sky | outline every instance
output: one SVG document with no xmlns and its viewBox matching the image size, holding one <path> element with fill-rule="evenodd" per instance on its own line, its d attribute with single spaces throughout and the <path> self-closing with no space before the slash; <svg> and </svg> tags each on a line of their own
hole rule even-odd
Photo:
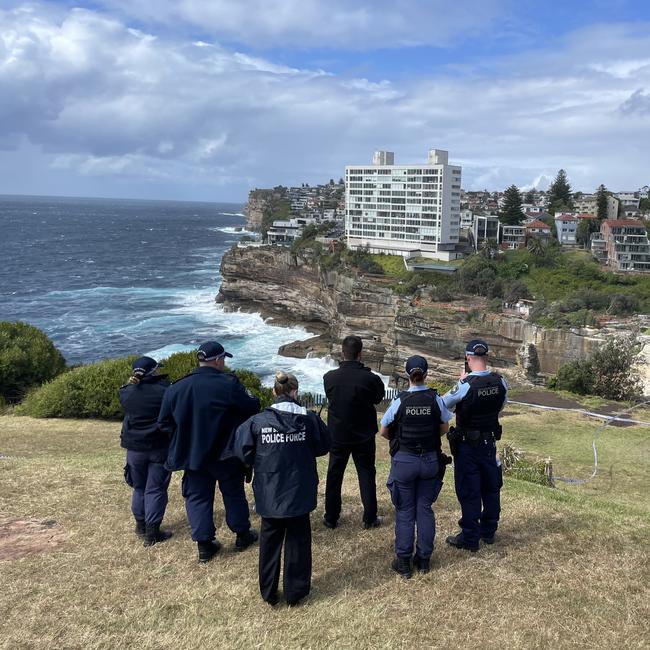
<svg viewBox="0 0 650 650">
<path fill-rule="evenodd" d="M 545 189 L 560 168 L 566 168 L 573 190 L 592 191 L 602 182 L 611 190 L 635 190 L 650 183 L 650 3 L 646 0 L 299 0 L 95 0 L 35 2 L 0 0 L 0 194 L 33 194 L 244 202 L 250 188 L 323 182 L 343 176 L 345 165 L 370 162 L 374 149 L 394 150 L 397 163 L 425 163 L 429 148 L 447 149 L 452 163 L 463 165 L 463 188 L 501 190 L 511 184 Z"/>
</svg>

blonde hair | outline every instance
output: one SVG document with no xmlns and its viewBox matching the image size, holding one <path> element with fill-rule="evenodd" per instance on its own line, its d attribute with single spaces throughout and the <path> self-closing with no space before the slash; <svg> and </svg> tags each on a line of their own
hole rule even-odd
<svg viewBox="0 0 650 650">
<path fill-rule="evenodd" d="M 297 378 L 292 374 L 279 369 L 275 374 L 274 392 L 276 396 L 287 395 L 298 389 L 299 385 Z"/>
</svg>

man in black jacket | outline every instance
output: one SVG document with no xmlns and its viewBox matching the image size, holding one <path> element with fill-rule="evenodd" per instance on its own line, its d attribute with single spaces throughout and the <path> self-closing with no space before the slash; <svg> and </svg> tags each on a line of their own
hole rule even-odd
<svg viewBox="0 0 650 650">
<path fill-rule="evenodd" d="M 380 523 L 377 512 L 375 456 L 376 450 L 375 437 L 378 429 L 375 405 L 385 397 L 384 381 L 361 363 L 362 340 L 356 336 L 347 336 L 342 343 L 343 360 L 338 369 L 328 372 L 324 377 L 324 386 L 328 401 L 328 426 L 332 440 L 327 478 L 324 523 L 328 528 L 336 528 L 341 510 L 341 488 L 346 467 L 351 454 L 357 471 L 362 502 L 364 507 L 363 526 L 367 529 L 377 527 Z"/>
<path fill-rule="evenodd" d="M 223 498 L 227 525 L 236 535 L 236 549 L 243 550 L 257 540 L 257 533 L 250 528 L 249 510 L 244 489 L 244 468 L 237 459 L 221 460 L 221 455 L 236 427 L 252 415 L 259 412 L 260 401 L 249 394 L 234 374 L 224 372 L 225 357 L 232 357 L 219 342 L 204 342 L 197 351 L 198 368 L 172 385 L 165 393 L 158 420 L 161 429 L 171 435 L 167 466 L 172 471 L 183 470 L 182 491 L 192 532 L 192 539 L 197 542 L 200 562 L 207 562 L 219 551 L 220 545 L 215 539 L 213 512 L 215 489 L 217 481 Z"/>
</svg>

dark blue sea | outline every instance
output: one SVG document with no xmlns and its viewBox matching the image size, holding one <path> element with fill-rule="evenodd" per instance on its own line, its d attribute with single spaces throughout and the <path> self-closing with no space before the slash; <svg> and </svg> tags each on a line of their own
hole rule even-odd
<svg viewBox="0 0 650 650">
<path fill-rule="evenodd" d="M 147 354 L 161 359 L 176 351 L 193 349 L 203 340 L 216 338 L 235 354 L 231 366 L 250 368 L 269 380 L 277 366 L 296 371 L 305 390 L 322 390 L 321 377 L 331 364 L 324 360 L 297 360 L 277 356 L 280 344 L 310 336 L 304 329 L 268 326 L 258 314 L 227 313 L 214 302 L 221 281 L 219 270 L 221 257 L 246 231 L 237 232 L 244 224 L 242 205 L 233 204 L 66 198 L 0 196 L 0 228 L 3 258 L 0 268 L 0 320 L 23 320 L 45 330 L 71 365 L 131 354 Z"/>
</svg>

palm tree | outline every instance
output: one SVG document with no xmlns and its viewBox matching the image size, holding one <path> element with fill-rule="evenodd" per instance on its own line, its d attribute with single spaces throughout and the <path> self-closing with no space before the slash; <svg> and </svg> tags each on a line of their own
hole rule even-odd
<svg viewBox="0 0 650 650">
<path fill-rule="evenodd" d="M 535 257 L 544 257 L 547 252 L 548 246 L 547 242 L 542 237 L 533 236 L 528 240 L 527 247 L 528 251 Z"/>
</svg>

